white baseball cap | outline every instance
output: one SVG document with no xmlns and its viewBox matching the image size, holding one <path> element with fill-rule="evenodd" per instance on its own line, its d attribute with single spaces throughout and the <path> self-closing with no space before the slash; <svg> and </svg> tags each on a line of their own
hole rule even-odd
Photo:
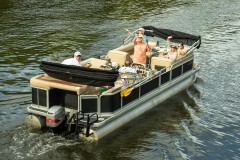
<svg viewBox="0 0 240 160">
<path fill-rule="evenodd" d="M 74 56 L 81 56 L 81 52 L 80 51 L 76 51 L 74 54 Z"/>
</svg>

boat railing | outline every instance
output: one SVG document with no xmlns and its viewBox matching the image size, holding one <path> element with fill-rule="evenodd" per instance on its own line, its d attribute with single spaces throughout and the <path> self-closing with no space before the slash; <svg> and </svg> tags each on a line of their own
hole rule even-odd
<svg viewBox="0 0 240 160">
<path fill-rule="evenodd" d="M 137 34 L 135 33 L 139 30 L 135 30 L 135 32 L 134 30 L 132 34 L 134 35 L 129 35 L 128 37 L 123 40 L 123 45 L 121 46 L 128 44 L 129 43 L 134 39 L 133 36 Z M 153 32 L 153 30 L 152 30 L 146 30 L 144 31 Z"/>
<path fill-rule="evenodd" d="M 123 42 L 122 46 L 125 45 L 129 43 L 135 38 L 132 37 L 136 34 L 137 30 L 136 30 L 132 32 L 132 35 L 130 35 L 126 38 L 123 40 Z"/>
<path fill-rule="evenodd" d="M 198 47 L 201 42 L 199 39 L 197 42 L 196 42 L 188 49 L 186 54 L 194 53 L 192 52 Z"/>
<path fill-rule="evenodd" d="M 82 94 L 78 95 L 77 93 L 65 91 L 60 89 L 51 90 L 41 90 L 41 93 L 36 91 L 34 96 L 36 100 L 34 104 L 46 106 L 46 110 L 50 108 L 51 106 L 56 105 L 63 103 L 63 106 L 68 106 L 67 109 L 72 110 L 81 111 L 85 113 L 90 113 L 105 114 L 110 115 L 117 111 L 117 110 L 121 109 L 125 107 L 151 92 L 160 88 L 170 83 L 178 77 L 180 77 L 184 74 L 190 71 L 194 70 L 193 63 L 194 59 L 193 50 L 198 46 L 200 42 L 196 42 L 188 51 L 188 54 L 178 61 L 167 68 L 163 68 L 159 71 L 150 73 L 150 75 L 141 77 L 138 80 L 136 77 L 132 77 L 135 79 L 134 83 L 130 83 L 125 87 L 121 84 L 106 91 L 95 94 Z M 57 92 L 60 90 L 62 94 L 66 94 L 68 98 L 64 99 L 62 102 L 58 101 L 54 102 L 55 103 L 50 103 L 50 99 L 57 95 Z M 40 93 L 42 96 L 42 92 L 44 92 L 41 102 L 44 101 L 44 103 L 38 104 Z M 121 96 L 121 92 L 129 93 L 131 94 L 122 94 L 126 96 Z"/>
<path fill-rule="evenodd" d="M 40 114 L 38 106 L 44 106 L 45 109 L 42 115 L 45 115 L 45 111 L 49 109 L 52 105 L 61 105 L 66 107 L 67 111 L 72 113 L 79 112 L 90 114 L 91 113 L 96 113 L 100 116 L 110 116 L 119 110 L 138 102 L 137 101 L 141 98 L 153 93 L 158 90 L 165 86 L 170 85 L 175 78 L 183 76 L 184 74 L 193 70 L 193 55 L 189 53 L 181 62 L 167 68 L 163 68 L 160 70 L 155 72 L 151 72 L 150 75 L 143 77 L 139 77 L 142 79 L 136 79 L 134 83 L 130 84 L 130 83 L 125 87 L 121 84 L 106 91 L 95 94 L 79 94 L 79 96 L 76 92 L 68 91 L 63 89 L 59 89 L 43 90 L 38 88 L 39 91 L 33 88 L 34 92 L 34 98 L 32 106 L 33 107 L 28 109 L 33 113 Z M 60 100 L 61 96 L 65 98 L 61 102 Z M 56 99 L 56 101 L 49 102 L 53 99 Z M 120 95 L 124 92 L 125 94 Z M 38 108 L 34 110 L 37 106 Z M 73 117 L 69 119 L 73 119 Z"/>
<path fill-rule="evenodd" d="M 128 37 L 123 40 L 123 42 L 122 46 L 127 44 L 131 42 L 132 40 L 132 36 L 129 35 Z"/>
<path fill-rule="evenodd" d="M 186 55 L 181 58 L 177 61 L 171 65 L 171 69 L 172 68 L 183 63 L 185 61 L 190 58 L 193 58 L 194 55 L 193 52 L 197 47 L 198 45 L 199 47 L 200 40 L 199 40 L 196 42 L 191 46 L 190 47 L 187 51 Z"/>
<path fill-rule="evenodd" d="M 150 92 L 156 90 L 154 89 L 159 89 L 159 87 L 163 87 L 168 84 L 167 81 L 170 85 L 173 80 L 174 80 L 178 77 L 181 77 L 185 73 L 192 70 L 193 68 L 193 56 L 191 55 L 187 55 L 187 56 L 182 64 L 173 65 L 168 68 L 164 68 L 154 73 L 152 76 L 141 79 L 141 81 L 137 81 L 133 84 L 131 84 L 128 86 L 124 88 L 120 87 L 116 90 L 113 92 L 105 94 L 100 95 L 100 104 L 105 104 L 101 102 L 103 97 L 112 96 L 114 102 L 115 99 L 116 101 L 110 105 L 114 105 L 112 112 L 113 113 L 118 110 L 123 108 L 132 102 L 133 102 L 138 99 Z M 132 92 L 130 94 L 125 97 L 126 96 L 121 96 L 121 92 L 125 92 L 126 91 Z M 103 113 L 100 109 L 98 114 Z"/>
<path fill-rule="evenodd" d="M 136 79 L 134 83 L 130 83 L 125 87 L 121 84 L 106 91 L 95 94 L 82 94 L 78 95 L 78 94 L 74 92 L 70 92 L 63 90 L 59 89 L 47 90 L 42 90 L 34 94 L 36 101 L 34 104 L 38 105 L 40 94 L 41 94 L 41 102 L 45 101 L 39 105 L 44 105 L 47 111 L 51 106 L 56 105 L 60 105 L 61 102 L 64 107 L 65 105 L 68 110 L 77 111 L 81 111 L 84 113 L 96 113 L 99 115 L 111 115 L 118 110 L 124 108 L 129 105 L 138 100 L 142 97 L 155 90 L 159 89 L 164 86 L 171 83 L 175 78 L 180 77 L 185 73 L 189 71 L 193 70 L 193 54 L 188 54 L 178 63 L 176 63 L 168 68 L 163 68 L 156 72 L 152 72 L 150 76 L 140 77 L 142 79 Z M 61 91 L 61 95 L 64 94 L 66 98 L 62 101 L 55 101 L 50 103 L 50 99 L 57 97 L 55 97 L 59 91 Z M 122 94 L 126 96 L 121 96 L 122 91 L 130 94 Z"/>
</svg>

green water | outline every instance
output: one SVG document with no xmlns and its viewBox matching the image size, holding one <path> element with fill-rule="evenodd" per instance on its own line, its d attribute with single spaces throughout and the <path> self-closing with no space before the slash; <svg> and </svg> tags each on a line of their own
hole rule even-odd
<svg viewBox="0 0 240 160">
<path fill-rule="evenodd" d="M 13 0 L 0 0 L 0 138 L 0 159 L 6 160 L 19 159 L 121 159 L 240 159 L 239 145 L 240 139 L 239 119 L 240 115 L 239 107 L 240 67 L 239 58 L 240 18 L 239 14 L 240 6 L 238 0 L 224 0 L 220 1 L 206 0 L 164 0 L 160 1 L 154 0 L 145 1 L 141 0 L 135 2 L 122 0 L 114 1 L 55 0 L 51 1 L 43 0 L 27 0 L 23 1 Z M 173 29 L 202 36 L 202 46 L 194 55 L 201 68 L 196 83 L 187 90 L 175 96 L 116 131 L 100 141 L 92 143 L 83 141 L 75 141 L 43 131 L 33 131 L 25 126 L 23 120 L 27 113 L 26 108 L 31 102 L 31 89 L 29 83 L 30 78 L 42 72 L 38 67 L 42 60 L 61 62 L 65 58 L 71 57 L 76 50 L 80 50 L 83 54 L 83 58 L 87 58 L 93 55 L 103 55 L 109 50 L 120 46 L 127 35 L 123 28 L 132 30 L 147 25 L 151 25 L 157 27 Z"/>
</svg>

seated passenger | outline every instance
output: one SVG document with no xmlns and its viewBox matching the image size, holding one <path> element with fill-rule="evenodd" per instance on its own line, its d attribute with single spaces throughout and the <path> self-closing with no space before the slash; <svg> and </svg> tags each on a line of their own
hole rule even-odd
<svg viewBox="0 0 240 160">
<path fill-rule="evenodd" d="M 146 52 L 149 51 L 149 48 L 147 44 L 143 39 L 143 35 L 141 34 L 139 34 L 134 40 L 134 48 L 133 63 L 138 64 L 140 64 L 144 66 L 145 68 L 146 66 L 146 62 L 147 58 L 146 56 Z"/>
<path fill-rule="evenodd" d="M 178 53 L 178 55 L 180 55 L 184 56 L 186 54 L 186 50 L 184 48 L 184 44 L 183 43 L 179 43 L 177 51 Z"/>
<path fill-rule="evenodd" d="M 81 52 L 77 51 L 74 53 L 74 54 L 73 58 L 70 58 L 65 60 L 60 64 L 70 65 L 83 66 L 80 64 L 81 60 Z M 89 62 L 85 67 L 90 68 L 92 66 Z"/>
<path fill-rule="evenodd" d="M 167 55 L 162 56 L 165 58 L 172 59 L 170 60 L 175 61 L 177 57 L 177 47 L 174 45 L 170 45 L 170 50 Z"/>
<path fill-rule="evenodd" d="M 177 57 L 177 47 L 174 45 L 169 44 L 171 43 L 170 40 L 172 37 L 173 36 L 169 36 L 167 39 L 168 43 L 168 50 L 169 50 L 167 54 L 168 55 L 163 55 L 163 57 L 169 59 L 173 61 L 175 61 Z"/>
</svg>

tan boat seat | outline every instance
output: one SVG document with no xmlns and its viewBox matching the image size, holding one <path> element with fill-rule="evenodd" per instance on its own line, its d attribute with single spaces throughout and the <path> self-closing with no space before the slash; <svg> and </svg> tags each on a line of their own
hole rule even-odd
<svg viewBox="0 0 240 160">
<path fill-rule="evenodd" d="M 149 47 L 152 48 L 156 47 L 157 46 L 157 42 L 148 42 Z"/>
<path fill-rule="evenodd" d="M 65 90 L 76 92 L 79 96 L 79 94 L 83 94 L 88 91 L 88 85 L 77 84 L 69 82 L 64 81 L 54 78 L 51 77 L 46 74 L 41 74 L 36 76 L 35 76 L 31 78 L 30 83 L 32 87 L 40 88 L 48 90 L 55 88 Z"/>
<path fill-rule="evenodd" d="M 107 56 L 111 61 L 112 62 L 117 62 L 119 66 L 120 67 L 124 66 L 125 62 L 128 61 L 132 62 L 132 59 L 128 53 L 123 51 L 114 50 L 110 50 L 107 55 Z"/>
<path fill-rule="evenodd" d="M 84 67 L 88 62 L 91 63 L 92 67 L 91 65 L 91 68 L 100 68 L 100 66 L 107 65 L 108 65 L 108 61 L 106 60 L 99 59 L 95 58 L 91 58 L 87 59 L 81 62 L 81 63 Z"/>
<path fill-rule="evenodd" d="M 80 84 L 73 83 L 65 81 L 64 81 L 54 78 L 51 77 L 46 74 L 42 74 L 31 78 L 30 83 L 32 87 L 40 88 L 48 90 L 50 90 L 54 88 L 65 90 L 72 91 L 77 93 L 77 95 L 83 94 L 87 95 L 86 94 L 92 95 L 90 94 L 95 94 L 99 93 L 102 87 L 97 87 Z M 105 88 L 111 88 L 108 86 L 102 86 Z"/>
<path fill-rule="evenodd" d="M 161 57 L 152 57 L 151 60 L 151 69 L 154 70 L 156 69 L 156 65 L 158 67 L 167 67 L 167 70 L 169 70 L 169 68 L 171 65 L 173 61 L 169 59 Z"/>
<path fill-rule="evenodd" d="M 114 49 L 115 50 L 127 52 L 130 54 L 133 54 L 134 47 L 133 43 L 128 43 L 130 44 L 127 44 L 118 48 Z"/>
</svg>

